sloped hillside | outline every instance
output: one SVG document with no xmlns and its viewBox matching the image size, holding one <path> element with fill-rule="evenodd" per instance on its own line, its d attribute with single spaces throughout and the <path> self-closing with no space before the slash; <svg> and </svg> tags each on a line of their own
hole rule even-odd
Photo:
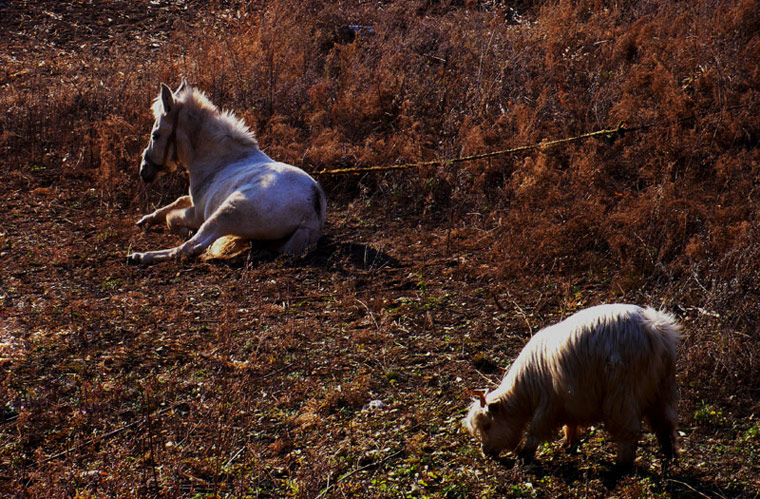
<svg viewBox="0 0 760 499">
<path fill-rule="evenodd" d="M 374 2 L 218 1 L 6 1 L 0 8 L 0 199 L 0 492 L 12 496 L 442 497 L 569 496 L 752 497 L 760 488 L 760 356 L 760 221 L 760 62 L 760 4 L 756 1 L 378 1 Z M 632 302 L 666 308 L 678 316 L 685 329 L 679 356 L 681 461 L 664 470 L 652 435 L 643 436 L 634 473 L 618 477 L 613 468 L 614 447 L 603 427 L 591 429 L 576 456 L 564 455 L 558 442 L 541 447 L 537 463 L 525 467 L 510 456 L 488 461 L 460 427 L 471 389 L 493 387 L 531 334 L 581 308 L 605 302 Z M 255 251 L 224 261 L 177 261 L 146 268 L 126 264 L 127 251 L 169 247 L 179 240 L 161 228 L 141 230 L 133 222 L 186 191 L 186 179 L 179 172 L 146 187 L 136 173 L 152 122 L 150 106 L 162 81 L 176 87 L 183 76 L 250 124 L 267 154 L 312 172 L 328 192 L 328 224 L 318 248 L 302 258 L 277 257 Z M 535 148 L 462 163 L 451 159 L 543 143 Z M 608 128 L 622 131 L 547 147 L 546 143 Z M 363 171 L 367 167 L 434 162 L 401 170 Z M 357 173 L 334 175 L 328 171 L 349 168 Z"/>
</svg>

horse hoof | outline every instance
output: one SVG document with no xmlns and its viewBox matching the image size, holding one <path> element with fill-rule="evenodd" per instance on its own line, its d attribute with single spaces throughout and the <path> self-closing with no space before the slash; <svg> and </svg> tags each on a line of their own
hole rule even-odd
<svg viewBox="0 0 760 499">
<path fill-rule="evenodd" d="M 143 253 L 132 253 L 128 255 L 127 256 L 127 263 L 130 264 L 146 264 L 148 263 L 145 258 Z"/>
</svg>

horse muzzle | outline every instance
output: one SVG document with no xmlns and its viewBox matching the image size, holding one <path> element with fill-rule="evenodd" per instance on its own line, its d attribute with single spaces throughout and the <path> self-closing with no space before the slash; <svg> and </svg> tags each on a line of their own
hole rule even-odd
<svg viewBox="0 0 760 499">
<path fill-rule="evenodd" d="M 147 158 L 143 158 L 140 169 L 140 175 L 142 179 L 145 183 L 149 183 L 153 181 L 156 177 L 159 171 L 159 169 Z"/>
</svg>

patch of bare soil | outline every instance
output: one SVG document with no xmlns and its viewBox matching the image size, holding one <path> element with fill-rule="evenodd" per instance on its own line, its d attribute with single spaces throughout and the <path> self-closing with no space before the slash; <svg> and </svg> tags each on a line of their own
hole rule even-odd
<svg viewBox="0 0 760 499">
<path fill-rule="evenodd" d="M 0 2 L 0 25 L 3 30 L 2 49 L 12 54 L 21 55 L 31 50 L 54 52 L 58 51 L 75 52 L 87 47 L 92 47 L 102 51 L 108 50 L 113 43 L 133 43 L 139 46 L 147 45 L 157 48 L 174 27 L 175 23 L 192 21 L 203 10 L 199 7 L 204 3 L 196 0 L 162 1 L 88 0 L 76 0 L 68 2 L 7 0 Z"/>
<path fill-rule="evenodd" d="M 493 491 L 497 494 L 532 494 L 537 484 L 554 494 L 568 494 L 580 487 L 594 494 L 685 492 L 691 487 L 731 495 L 732 488 L 717 484 L 697 466 L 699 427 L 684 425 L 684 470 L 662 476 L 656 444 L 648 435 L 643 441 L 637 474 L 617 479 L 611 467 L 615 449 L 600 429 L 588 434 L 579 456 L 564 456 L 556 443 L 541 450 L 537 467 L 515 467 L 514 461 L 487 462 L 460 426 L 471 388 L 494 387 L 508 363 L 535 330 L 584 305 L 614 299 L 592 284 L 563 284 L 539 279 L 531 289 L 495 280 L 478 231 L 376 217 L 351 205 L 332 205 L 325 236 L 315 250 L 301 259 L 254 253 L 226 261 L 177 261 L 151 267 L 128 266 L 125 256 L 129 248 L 157 248 L 178 242 L 161 230 L 142 231 L 133 225 L 141 213 L 105 204 L 97 193 L 81 185 L 37 187 L 30 177 L 27 191 L 0 187 L 8 209 L 1 225 L 2 317 L 3 415 L 2 488 L 12 493 L 38 495 L 49 489 L 71 495 L 81 490 L 110 495 L 260 494 L 264 496 L 423 495 L 462 497 Z M 748 468 L 725 459 L 722 464 L 744 474 Z"/>
<path fill-rule="evenodd" d="M 4 35 L 0 39 L 0 85 L 45 74 L 47 69 L 29 67 L 27 62 L 60 58 L 75 60 L 83 53 L 105 56 L 116 46 L 128 47 L 130 51 L 154 52 L 164 45 L 169 35 L 180 25 L 191 23 L 206 11 L 207 2 L 195 0 L 166 1 L 162 0 L 149 0 L 135 1 L 117 0 L 101 1 L 97 0 L 51 1 L 3 0 L 0 4 L 0 29 Z"/>
</svg>

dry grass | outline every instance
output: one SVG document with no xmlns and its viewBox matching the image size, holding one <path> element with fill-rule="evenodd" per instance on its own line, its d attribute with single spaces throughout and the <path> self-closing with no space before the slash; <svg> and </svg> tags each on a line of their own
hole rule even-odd
<svg viewBox="0 0 760 499">
<path fill-rule="evenodd" d="M 1 199 L 0 247 L 0 493 L 11 496 L 387 496 L 753 496 L 760 489 L 758 408 L 760 293 L 758 186 L 760 182 L 760 5 L 752 0 L 675 2 L 535 1 L 300 2 L 285 0 L 247 2 L 0 2 L 0 118 Z M 601 428 L 589 434 L 579 456 L 564 456 L 555 445 L 545 447 L 533 467 L 484 460 L 458 426 L 468 401 L 464 391 L 492 383 L 534 331 L 584 306 L 613 300 L 663 306 L 681 316 L 687 331 L 680 354 L 682 461 L 675 470 L 662 471 L 652 438 L 645 437 L 635 474 L 617 478 L 610 468 L 614 451 Z M 149 106 L 161 80 L 176 86 L 182 74 L 252 124 L 268 154 L 309 170 L 447 158 L 569 136 L 622 123 L 654 126 L 611 140 L 592 140 L 553 150 L 406 172 L 320 178 L 331 199 L 327 232 L 318 249 L 304 258 L 273 258 L 252 254 L 224 262 L 178 262 L 143 268 L 125 265 L 127 249 L 166 246 L 176 240 L 162 231 L 138 231 L 133 222 L 153 206 L 170 201 L 187 187 L 179 175 L 146 189 L 135 174 L 151 121 Z"/>
</svg>

